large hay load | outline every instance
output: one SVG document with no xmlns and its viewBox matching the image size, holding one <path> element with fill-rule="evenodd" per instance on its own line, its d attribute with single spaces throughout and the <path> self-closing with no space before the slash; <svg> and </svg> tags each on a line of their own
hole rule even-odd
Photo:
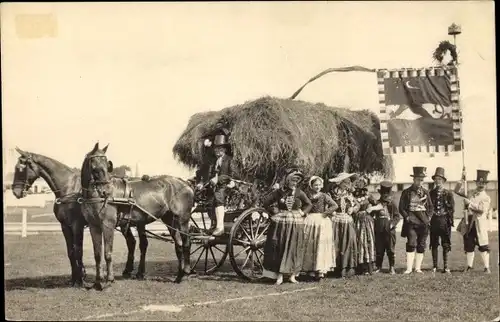
<svg viewBox="0 0 500 322">
<path fill-rule="evenodd" d="M 178 140 L 173 149 L 174 154 L 178 161 L 192 168 L 199 167 L 203 164 L 204 150 L 203 139 L 222 126 L 230 131 L 231 150 L 237 171 L 237 177 L 243 180 L 252 181 L 257 178 L 271 184 L 276 172 L 292 165 L 300 166 L 306 175 L 319 175 L 325 178 L 341 171 L 372 173 L 380 173 L 388 176 L 392 175 L 392 161 L 383 155 L 380 137 L 380 126 L 378 117 L 368 110 L 352 111 L 347 109 L 330 107 L 320 103 L 314 104 L 298 100 L 263 97 L 215 112 L 198 113 L 192 116 L 187 127 Z"/>
</svg>

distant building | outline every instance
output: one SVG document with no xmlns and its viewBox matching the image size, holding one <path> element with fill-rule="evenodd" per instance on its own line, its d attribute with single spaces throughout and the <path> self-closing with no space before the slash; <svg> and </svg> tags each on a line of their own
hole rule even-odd
<svg viewBox="0 0 500 322">
<path fill-rule="evenodd" d="M 38 178 L 33 184 L 30 190 L 31 190 L 31 192 L 35 194 L 46 193 L 51 193 L 51 191 L 50 187 L 43 178 Z"/>
</svg>

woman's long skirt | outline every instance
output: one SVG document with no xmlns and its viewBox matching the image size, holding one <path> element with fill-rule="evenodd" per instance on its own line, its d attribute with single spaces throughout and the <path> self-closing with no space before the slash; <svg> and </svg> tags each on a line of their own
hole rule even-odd
<svg viewBox="0 0 500 322">
<path fill-rule="evenodd" d="M 367 264 L 375 262 L 375 243 L 374 222 L 373 217 L 365 212 L 361 212 L 356 218 L 355 222 L 357 241 L 357 261 L 358 265 L 363 264 Z"/>
<path fill-rule="evenodd" d="M 303 249 L 304 227 L 304 219 L 300 213 L 286 211 L 273 216 L 270 221 L 270 224 L 264 249 L 263 272 L 263 276 L 274 279 L 278 278 L 278 274 L 299 274 L 302 268 L 302 263 L 304 251 Z"/>
<path fill-rule="evenodd" d="M 356 233 L 353 218 L 349 215 L 345 213 L 335 213 L 332 217 L 333 240 L 336 258 L 335 262 L 337 270 L 348 269 L 354 269 L 357 265 L 356 260 L 357 246 Z"/>
<path fill-rule="evenodd" d="M 326 273 L 335 267 L 335 250 L 333 246 L 333 233 L 331 220 L 322 213 L 313 213 L 308 215 L 304 221 L 304 253 L 302 271 L 313 272 Z"/>
</svg>

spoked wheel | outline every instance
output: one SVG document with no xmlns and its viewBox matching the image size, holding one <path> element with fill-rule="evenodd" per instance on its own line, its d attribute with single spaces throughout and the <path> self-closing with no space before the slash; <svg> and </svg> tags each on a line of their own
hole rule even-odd
<svg viewBox="0 0 500 322">
<path fill-rule="evenodd" d="M 201 271 L 206 275 L 212 274 L 218 270 L 223 264 L 227 256 L 227 245 L 223 244 L 216 244 L 217 240 L 211 240 L 208 238 L 204 238 L 192 243 L 191 257 L 194 261 L 192 267 L 195 272 L 199 272 Z"/>
<path fill-rule="evenodd" d="M 190 234 L 192 235 L 191 242 L 192 240 L 191 252 L 192 266 L 193 271 L 198 272 L 202 272 L 206 275 L 212 274 L 223 265 L 227 256 L 227 244 L 220 244 L 219 240 L 209 238 L 208 232 L 211 225 L 211 220 L 207 211 L 201 211 L 191 213 L 191 221 Z"/>
<path fill-rule="evenodd" d="M 236 220 L 231 230 L 228 244 L 230 260 L 234 271 L 241 277 L 250 281 L 255 281 L 262 277 L 264 252 L 263 250 L 266 239 L 267 231 L 269 227 L 269 216 L 264 208 L 252 208 L 243 212 Z"/>
</svg>

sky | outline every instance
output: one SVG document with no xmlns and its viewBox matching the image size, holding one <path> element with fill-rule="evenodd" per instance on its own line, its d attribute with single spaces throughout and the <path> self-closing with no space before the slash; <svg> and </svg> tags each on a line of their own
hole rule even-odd
<svg viewBox="0 0 500 322">
<path fill-rule="evenodd" d="M 15 147 L 52 157 L 70 166 L 80 166 L 85 155 L 98 140 L 102 146 L 109 143 L 108 156 L 116 165 L 129 164 L 133 170 L 138 162 L 141 174 L 169 174 L 187 178 L 192 172 L 174 160 L 172 148 L 193 113 L 218 110 L 266 95 L 288 97 L 308 79 L 326 68 L 359 65 L 374 68 L 424 67 L 433 65 L 432 52 L 441 40 L 451 40 L 446 28 L 453 22 L 461 25 L 463 33 L 457 37 L 460 66 L 461 105 L 464 112 L 465 164 L 472 178 L 477 168 L 489 169 L 492 177 L 497 177 L 495 44 L 494 39 L 494 5 L 493 1 L 419 2 L 279 2 L 119 3 L 57 3 L 1 4 L 3 146 L 7 149 Z M 308 85 L 296 99 L 356 109 L 379 110 L 376 75 L 371 73 L 341 73 L 328 75 Z M 462 153 L 456 152 L 447 157 L 440 155 L 430 158 L 428 154 L 394 155 L 397 181 L 410 180 L 411 166 L 426 165 L 431 173 L 436 166 L 445 166 L 449 177 L 459 177 L 462 166 Z M 23 14 L 50 14 L 55 22 L 52 37 L 27 38 L 15 18 Z"/>
</svg>

